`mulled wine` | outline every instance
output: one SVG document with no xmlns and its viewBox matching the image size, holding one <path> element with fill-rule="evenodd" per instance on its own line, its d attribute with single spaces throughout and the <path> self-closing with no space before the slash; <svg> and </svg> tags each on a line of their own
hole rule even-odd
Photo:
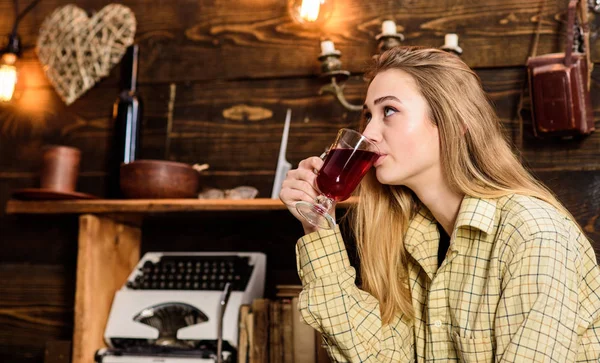
<svg viewBox="0 0 600 363">
<path fill-rule="evenodd" d="M 339 202 L 348 199 L 363 177 L 380 155 L 372 151 L 359 149 L 341 148 L 336 148 L 329 151 L 324 161 L 324 164 L 319 173 L 316 180 L 319 191 L 329 198 Z"/>
<path fill-rule="evenodd" d="M 349 129 L 341 129 L 332 145 L 316 178 L 316 183 L 320 193 L 316 198 L 314 202 L 298 201 L 295 205 L 298 212 L 304 219 L 314 226 L 325 229 L 334 229 L 336 224 L 332 214 L 335 203 L 345 200 L 349 197 L 369 169 L 379 157 L 379 150 L 373 142 L 359 132 Z"/>
</svg>

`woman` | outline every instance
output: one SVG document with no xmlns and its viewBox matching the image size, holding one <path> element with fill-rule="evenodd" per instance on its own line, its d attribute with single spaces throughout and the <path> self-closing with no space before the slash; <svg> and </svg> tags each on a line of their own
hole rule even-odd
<svg viewBox="0 0 600 363">
<path fill-rule="evenodd" d="M 362 290 L 355 285 L 355 271 L 350 265 L 339 230 L 317 230 L 298 216 L 293 204 L 300 200 L 311 201 L 317 196 L 314 171 L 321 167 L 323 161 L 315 156 L 302 161 L 297 169 L 290 171 L 282 187 L 280 198 L 302 223 L 306 234 L 296 245 L 298 268 L 303 287 L 298 307 L 305 322 L 322 333 L 330 355 L 336 361 L 367 362 L 452 361 L 475 362 L 573 362 L 597 362 L 600 354 L 600 273 L 592 247 L 570 214 L 551 193 L 528 173 L 513 154 L 475 73 L 456 56 L 434 49 L 397 47 L 376 56 L 364 108 L 365 136 L 377 145 L 382 154 L 359 188 L 360 203 L 354 208 L 352 225 L 356 238 L 361 264 Z"/>
</svg>

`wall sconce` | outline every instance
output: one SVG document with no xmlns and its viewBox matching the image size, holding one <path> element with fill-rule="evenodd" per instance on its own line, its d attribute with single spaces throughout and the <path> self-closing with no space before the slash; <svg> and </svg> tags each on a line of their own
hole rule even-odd
<svg viewBox="0 0 600 363">
<path fill-rule="evenodd" d="M 330 17 L 333 11 L 334 5 L 334 0 L 288 0 L 288 10 L 292 18 L 297 22 L 303 25 L 310 26 L 319 26 L 326 22 Z"/>
<path fill-rule="evenodd" d="M 325 40 L 321 42 L 321 53 L 318 58 L 321 63 L 321 73 L 320 77 L 328 79 L 329 83 L 321 87 L 319 91 L 319 95 L 326 93 L 334 95 L 341 105 L 346 109 L 350 111 L 362 111 L 362 105 L 356 105 L 352 104 L 346 100 L 343 92 L 345 83 L 350 76 L 350 72 L 342 69 L 341 52 L 335 49 L 333 41 L 329 40 Z M 397 28 L 395 22 L 391 20 L 387 20 L 382 23 L 382 32 L 376 36 L 379 51 L 382 52 L 396 46 L 399 46 L 404 39 L 403 34 L 397 32 Z M 458 46 L 458 35 L 453 33 L 445 34 L 444 45 L 440 49 L 454 54 L 460 56 L 464 51 Z"/>
<path fill-rule="evenodd" d="M 382 32 L 375 37 L 378 42 L 378 48 L 380 52 L 385 51 L 401 44 L 402 41 L 404 41 L 404 37 L 402 33 L 397 33 L 397 28 L 395 22 L 392 20 L 387 20 L 382 22 Z"/>
<path fill-rule="evenodd" d="M 0 52 L 0 102 L 7 102 L 12 99 L 17 81 L 17 73 L 16 62 L 21 53 L 20 41 L 18 35 L 13 32 L 9 37 L 9 41 L 7 47 Z"/>
<path fill-rule="evenodd" d="M 445 38 L 444 45 L 440 47 L 440 49 L 448 52 L 453 53 L 458 56 L 460 56 L 463 52 L 462 47 L 461 49 L 458 45 L 458 35 L 453 33 L 449 33 L 445 35 Z"/>
<path fill-rule="evenodd" d="M 333 94 L 343 107 L 350 111 L 362 111 L 362 105 L 355 105 L 348 102 L 343 94 L 344 86 L 344 82 L 350 77 L 350 72 L 342 69 L 342 63 L 340 60 L 341 52 L 335 49 L 334 44 L 331 40 L 326 40 L 321 42 L 321 53 L 318 58 L 321 63 L 321 77 L 330 79 L 330 83 L 322 86 L 319 92 L 320 95 L 327 93 Z M 395 22 L 391 20 L 387 20 L 382 23 L 382 32 L 375 37 L 379 44 L 378 47 L 381 52 L 401 44 L 404 39 L 403 35 L 397 32 L 397 28 Z"/>
<path fill-rule="evenodd" d="M 319 94 L 330 93 L 334 95 L 344 108 L 351 111 L 358 111 L 362 110 L 362 105 L 353 105 L 346 100 L 343 93 L 344 83 L 350 76 L 350 72 L 342 69 L 342 63 L 340 60 L 341 52 L 335 49 L 333 41 L 329 40 L 325 40 L 321 42 L 321 53 L 318 58 L 321 63 L 321 78 L 330 78 L 330 83 L 321 87 Z"/>
</svg>

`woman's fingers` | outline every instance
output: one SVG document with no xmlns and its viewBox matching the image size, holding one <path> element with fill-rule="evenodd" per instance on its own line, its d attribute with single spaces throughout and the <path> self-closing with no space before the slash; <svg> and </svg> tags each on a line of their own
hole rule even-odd
<svg viewBox="0 0 600 363">
<path fill-rule="evenodd" d="M 279 197 L 288 208 L 292 214 L 298 218 L 300 218 L 296 211 L 295 204 L 300 201 L 313 202 L 315 198 L 319 195 L 316 184 L 316 173 L 321 167 L 323 163 L 321 159 L 317 157 L 311 157 L 301 161 L 297 169 L 290 170 L 287 174 L 282 186 Z"/>
<path fill-rule="evenodd" d="M 306 169 L 295 169 L 288 172 L 288 177 L 283 181 L 292 181 L 299 180 L 305 182 L 315 189 L 316 189 L 316 174 L 312 170 Z"/>
<path fill-rule="evenodd" d="M 301 190 L 295 189 L 289 189 L 282 198 L 288 200 L 283 202 L 291 207 L 294 206 L 295 208 L 295 203 L 296 203 L 300 201 L 310 202 L 314 202 L 314 198 L 308 194 Z"/>
<path fill-rule="evenodd" d="M 313 183 L 306 180 L 298 179 L 286 179 L 283 183 L 282 190 L 286 188 L 292 190 L 299 191 L 307 195 L 308 197 L 313 199 L 317 197 L 319 193 L 315 188 Z"/>
<path fill-rule="evenodd" d="M 299 163 L 298 170 L 303 169 L 310 170 L 314 172 L 314 173 L 318 172 L 321 168 L 323 164 L 323 160 L 318 157 L 314 156 L 316 157 L 311 157 L 303 160 Z"/>
<path fill-rule="evenodd" d="M 299 213 L 296 208 L 296 203 L 301 201 L 314 203 L 319 194 L 316 182 L 317 175 L 323 164 L 323 160 L 318 157 L 311 157 L 301 161 L 296 169 L 290 170 L 287 174 L 282 186 L 279 196 L 282 202 L 286 205 L 288 209 L 302 224 L 306 234 L 317 229 L 308 223 Z"/>
</svg>

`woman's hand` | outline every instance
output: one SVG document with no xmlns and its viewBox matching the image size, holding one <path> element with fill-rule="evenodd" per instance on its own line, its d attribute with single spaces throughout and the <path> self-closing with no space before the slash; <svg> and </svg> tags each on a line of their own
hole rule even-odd
<svg viewBox="0 0 600 363">
<path fill-rule="evenodd" d="M 301 222 L 306 234 L 316 231 L 318 228 L 312 225 L 303 218 L 297 211 L 295 207 L 296 202 L 303 201 L 314 203 L 315 199 L 319 194 L 317 190 L 316 181 L 316 174 L 323 164 L 323 160 L 318 157 L 311 157 L 301 161 L 297 169 L 293 169 L 288 172 L 286 178 L 283 183 L 279 196 L 281 200 L 287 207 L 292 214 Z"/>
</svg>

